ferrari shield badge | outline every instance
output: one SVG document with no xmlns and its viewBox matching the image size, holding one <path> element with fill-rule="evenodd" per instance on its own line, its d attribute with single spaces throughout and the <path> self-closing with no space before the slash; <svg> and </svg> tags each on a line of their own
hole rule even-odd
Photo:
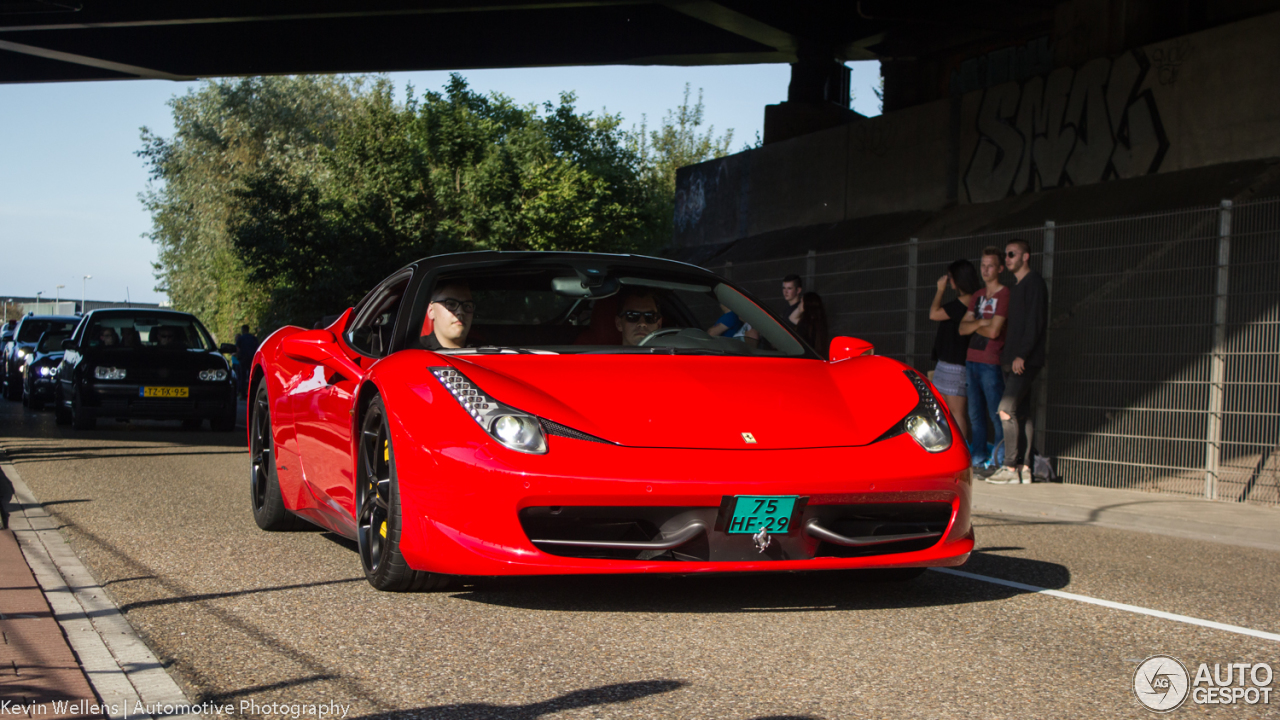
<svg viewBox="0 0 1280 720">
<path fill-rule="evenodd" d="M 742 432 L 741 435 L 745 443 L 750 444 L 756 444 L 756 440 L 753 434 L 749 432 Z"/>
</svg>

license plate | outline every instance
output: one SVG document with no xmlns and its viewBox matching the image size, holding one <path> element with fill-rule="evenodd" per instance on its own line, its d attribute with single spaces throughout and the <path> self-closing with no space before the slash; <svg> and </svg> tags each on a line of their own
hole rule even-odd
<svg viewBox="0 0 1280 720">
<path fill-rule="evenodd" d="M 183 387 L 143 386 L 139 390 L 139 397 L 148 398 L 185 398 L 189 397 L 189 387 Z"/>
<path fill-rule="evenodd" d="M 737 496 L 734 500 L 733 511 L 726 524 L 726 531 L 730 534 L 754 534 L 763 529 L 771 533 L 788 534 L 791 530 L 790 525 L 798 496 Z"/>
</svg>

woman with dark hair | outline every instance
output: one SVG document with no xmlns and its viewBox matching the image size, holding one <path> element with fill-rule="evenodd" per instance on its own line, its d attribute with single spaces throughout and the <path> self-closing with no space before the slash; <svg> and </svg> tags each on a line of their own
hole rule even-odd
<svg viewBox="0 0 1280 720">
<path fill-rule="evenodd" d="M 801 298 L 799 310 L 801 314 L 797 327 L 799 334 L 825 359 L 828 355 L 830 338 L 827 319 L 823 301 L 816 292 L 805 292 Z"/>
<path fill-rule="evenodd" d="M 939 322 L 933 352 L 936 363 L 932 381 L 942 394 L 967 444 L 970 432 L 967 404 L 966 357 L 970 336 L 960 334 L 960 323 L 966 314 L 971 296 L 983 286 L 979 276 L 971 262 L 961 259 L 950 264 L 945 275 L 938 279 L 936 292 L 930 307 L 930 320 Z M 943 304 L 942 299 L 948 287 L 958 292 L 958 297 Z"/>
</svg>

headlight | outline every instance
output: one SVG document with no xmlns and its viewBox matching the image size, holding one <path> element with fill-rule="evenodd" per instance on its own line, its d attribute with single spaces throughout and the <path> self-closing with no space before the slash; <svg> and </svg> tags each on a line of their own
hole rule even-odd
<svg viewBox="0 0 1280 720">
<path fill-rule="evenodd" d="M 97 366 L 94 371 L 94 378 L 101 380 L 123 380 L 126 376 L 126 369 L 113 367 Z"/>
<path fill-rule="evenodd" d="M 17 358 L 21 359 L 25 357 L 30 354 L 30 350 L 23 348 L 19 348 L 16 352 Z"/>
<path fill-rule="evenodd" d="M 542 454 L 548 452 L 540 422 L 536 417 L 497 402 L 478 389 L 470 380 L 453 368 L 436 367 L 430 369 L 461 405 L 485 431 L 505 446 L 518 451 L 533 454 Z"/>
<path fill-rule="evenodd" d="M 898 423 L 876 441 L 887 439 L 905 433 L 911 436 L 922 448 L 931 453 L 943 452 L 952 446 L 953 436 L 943 408 L 925 381 L 912 371 L 904 371 L 918 393 L 919 404 Z"/>
<path fill-rule="evenodd" d="M 201 381 L 209 381 L 213 382 L 224 381 L 227 379 L 227 371 L 224 369 L 210 369 L 200 371 L 198 376 Z"/>
<path fill-rule="evenodd" d="M 50 366 L 40 366 L 37 371 L 39 375 L 43 377 L 47 377 L 52 376 L 55 372 L 57 368 Z"/>
</svg>

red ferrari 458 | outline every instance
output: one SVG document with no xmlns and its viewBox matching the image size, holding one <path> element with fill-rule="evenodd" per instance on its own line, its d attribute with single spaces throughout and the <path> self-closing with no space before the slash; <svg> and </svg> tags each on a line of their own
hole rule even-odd
<svg viewBox="0 0 1280 720">
<path fill-rule="evenodd" d="M 789 324 L 732 283 L 695 266 L 651 258 L 602 254 L 480 252 L 431 257 L 397 271 L 326 329 L 281 328 L 263 343 L 252 364 L 249 411 L 252 511 L 260 528 L 290 528 L 301 518 L 355 540 L 368 581 L 377 589 L 398 591 L 443 588 L 455 576 L 603 573 L 682 573 L 883 568 L 908 577 L 928 566 L 961 565 L 972 551 L 969 456 L 944 403 L 924 376 L 851 337 L 833 339 L 829 362 L 804 343 Z"/>
</svg>

